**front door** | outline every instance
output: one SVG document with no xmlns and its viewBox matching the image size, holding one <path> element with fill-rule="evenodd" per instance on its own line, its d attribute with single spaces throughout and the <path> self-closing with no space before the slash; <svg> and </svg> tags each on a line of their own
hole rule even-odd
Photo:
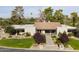
<svg viewBox="0 0 79 59">
<path fill-rule="evenodd" d="M 51 31 L 49 30 L 45 30 L 45 33 L 51 33 Z"/>
<path fill-rule="evenodd" d="M 55 35 L 56 34 L 56 30 L 45 30 L 45 33 L 52 35 Z"/>
</svg>

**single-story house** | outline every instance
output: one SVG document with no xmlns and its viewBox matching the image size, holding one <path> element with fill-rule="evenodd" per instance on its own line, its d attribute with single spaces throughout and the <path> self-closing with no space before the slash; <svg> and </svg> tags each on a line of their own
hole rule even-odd
<svg viewBox="0 0 79 59">
<path fill-rule="evenodd" d="M 34 35 L 35 31 L 36 32 L 34 24 L 27 24 L 23 25 L 12 25 L 12 28 L 13 26 L 15 30 L 19 30 L 19 34 L 23 33 L 27 33 L 27 32 L 31 34 L 32 35 Z"/>
<path fill-rule="evenodd" d="M 61 24 L 58 22 L 35 22 L 36 31 L 40 31 L 42 33 L 55 33 L 57 28 L 57 27 L 61 27 Z"/>
<path fill-rule="evenodd" d="M 63 25 L 58 22 L 35 22 L 35 24 L 31 24 L 19 25 L 12 25 L 12 27 L 14 27 L 16 29 L 22 30 L 21 31 L 26 33 L 27 32 L 31 33 L 31 35 L 34 35 L 35 32 L 38 31 L 45 34 L 46 33 L 55 33 L 57 36 L 59 32 L 64 32 L 64 31 L 68 33 L 70 31 L 71 32 L 77 28 L 75 27 L 70 26 L 66 25 Z"/>
<path fill-rule="evenodd" d="M 76 27 L 74 27 L 66 25 L 61 25 L 61 27 L 57 27 L 57 34 L 58 36 L 59 32 L 63 33 L 65 31 L 67 35 L 69 32 L 73 32 L 76 31 Z"/>
</svg>

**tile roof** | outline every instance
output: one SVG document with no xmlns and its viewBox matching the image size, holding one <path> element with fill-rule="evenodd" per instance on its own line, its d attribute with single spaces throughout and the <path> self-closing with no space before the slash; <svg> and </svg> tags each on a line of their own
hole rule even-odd
<svg viewBox="0 0 79 59">
<path fill-rule="evenodd" d="M 61 26 L 62 25 L 58 22 L 35 22 L 35 25 L 36 29 L 45 30 L 49 30 L 56 29 L 56 28 Z"/>
</svg>

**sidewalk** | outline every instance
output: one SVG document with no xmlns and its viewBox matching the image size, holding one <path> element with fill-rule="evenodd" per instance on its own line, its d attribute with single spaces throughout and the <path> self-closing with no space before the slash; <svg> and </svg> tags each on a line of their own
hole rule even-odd
<svg viewBox="0 0 79 59">
<path fill-rule="evenodd" d="M 49 49 L 38 49 L 26 48 L 16 48 L 10 47 L 0 46 L 0 52 L 78 52 L 79 50 L 61 50 Z"/>
<path fill-rule="evenodd" d="M 72 38 L 76 40 L 79 40 L 79 38 L 73 36 L 69 37 Z"/>
<path fill-rule="evenodd" d="M 60 49 L 57 45 L 53 44 L 55 45 L 40 45 L 36 46 L 34 45 L 29 49 L 38 50 L 50 50 L 63 51 L 67 51 L 65 50 L 69 51 L 67 50 L 71 51 L 69 50 L 73 51 L 73 49 L 69 44 L 69 47 L 68 48 L 60 47 Z"/>
</svg>

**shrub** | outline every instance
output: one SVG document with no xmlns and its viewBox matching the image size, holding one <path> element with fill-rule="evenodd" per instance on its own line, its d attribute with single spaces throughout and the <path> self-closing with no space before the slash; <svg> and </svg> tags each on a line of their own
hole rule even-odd
<svg viewBox="0 0 79 59">
<path fill-rule="evenodd" d="M 5 32 L 10 34 L 11 35 L 15 34 L 16 32 L 16 31 L 13 27 L 9 26 L 5 28 Z"/>
<path fill-rule="evenodd" d="M 79 31 L 75 31 L 74 33 L 74 37 L 75 36 L 79 38 Z"/>
<path fill-rule="evenodd" d="M 11 34 L 10 36 L 9 34 L 9 38 L 12 38 Z"/>
<path fill-rule="evenodd" d="M 27 32 L 26 35 L 27 36 L 31 36 L 31 34 Z"/>
<path fill-rule="evenodd" d="M 52 38 L 56 38 L 55 34 L 53 37 L 52 35 Z"/>
<path fill-rule="evenodd" d="M 75 34 L 71 32 L 70 33 L 69 31 L 68 36 L 73 36 Z"/>
<path fill-rule="evenodd" d="M 64 43 L 66 42 L 70 39 L 68 39 L 68 35 L 66 33 L 62 33 L 64 34 L 61 34 L 59 38 L 63 44 Z"/>
<path fill-rule="evenodd" d="M 64 44 L 64 47 L 66 45 L 69 40 L 68 35 L 67 36 L 66 32 L 65 32 L 59 36 L 58 40 L 60 40 L 60 42 Z"/>
<path fill-rule="evenodd" d="M 79 39 L 79 31 L 76 35 L 76 37 L 78 37 Z"/>
<path fill-rule="evenodd" d="M 35 40 L 37 44 L 44 43 L 46 43 L 46 40 L 45 35 L 42 34 L 38 32 L 36 33 L 35 34 L 33 37 Z"/>
</svg>

